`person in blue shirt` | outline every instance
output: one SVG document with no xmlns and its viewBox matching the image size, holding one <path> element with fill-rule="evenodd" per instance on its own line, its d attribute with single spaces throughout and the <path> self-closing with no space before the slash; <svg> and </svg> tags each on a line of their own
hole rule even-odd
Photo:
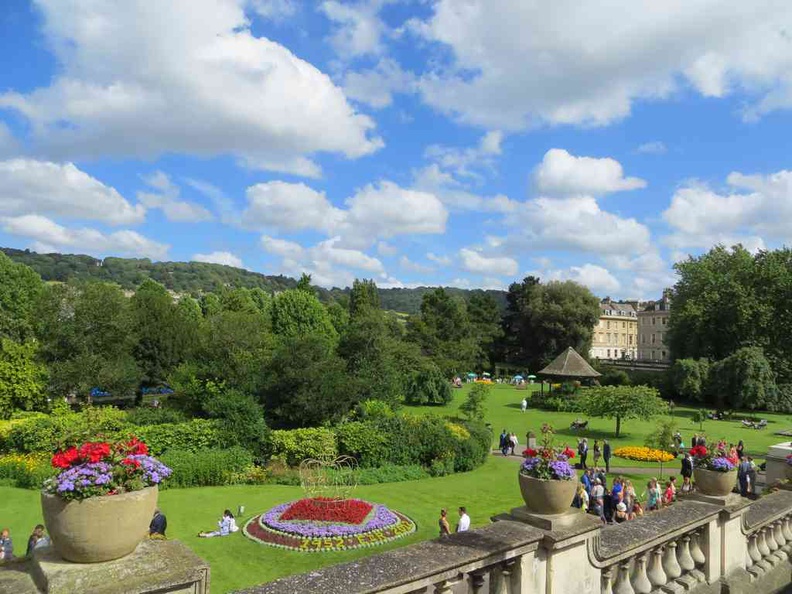
<svg viewBox="0 0 792 594">
<path fill-rule="evenodd" d="M 0 550 L 2 553 L 2 559 L 7 561 L 13 558 L 13 545 L 8 528 L 4 528 L 0 534 Z"/>
</svg>

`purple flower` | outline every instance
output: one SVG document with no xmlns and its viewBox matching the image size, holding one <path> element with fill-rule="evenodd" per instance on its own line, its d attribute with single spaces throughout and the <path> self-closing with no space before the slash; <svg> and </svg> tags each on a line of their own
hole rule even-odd
<svg viewBox="0 0 792 594">
<path fill-rule="evenodd" d="M 388 508 L 382 505 L 375 505 L 367 520 L 358 525 L 299 520 L 281 521 L 280 516 L 295 502 L 290 502 L 274 507 L 260 517 L 260 523 L 268 528 L 282 532 L 308 537 L 323 537 L 346 536 L 388 527 L 396 524 L 400 520 Z"/>
<path fill-rule="evenodd" d="M 724 457 L 716 457 L 711 460 L 710 465 L 712 470 L 726 472 L 734 469 L 734 465 L 731 461 Z"/>
</svg>

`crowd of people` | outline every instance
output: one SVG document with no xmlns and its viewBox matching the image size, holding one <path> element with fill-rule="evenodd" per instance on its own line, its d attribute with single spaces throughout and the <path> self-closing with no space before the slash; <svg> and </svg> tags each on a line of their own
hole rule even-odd
<svg viewBox="0 0 792 594">
<path fill-rule="evenodd" d="M 605 472 L 610 472 L 610 462 L 612 455 L 611 447 L 608 440 L 603 440 L 601 446 L 599 440 L 595 440 L 593 444 L 592 450 L 593 463 L 595 467 L 600 466 L 600 460 L 602 460 L 605 466 Z M 581 469 L 588 469 L 587 463 L 589 452 L 588 442 L 587 438 L 582 438 L 578 440 L 577 451 L 580 460 L 579 464 Z"/>
<path fill-rule="evenodd" d="M 34 528 L 27 542 L 26 556 L 31 556 L 34 549 L 45 546 L 50 545 L 50 540 L 45 532 L 45 528 L 42 524 L 38 524 Z M 0 532 L 0 561 L 7 561 L 15 559 L 13 542 L 8 528 L 3 528 Z"/>
</svg>

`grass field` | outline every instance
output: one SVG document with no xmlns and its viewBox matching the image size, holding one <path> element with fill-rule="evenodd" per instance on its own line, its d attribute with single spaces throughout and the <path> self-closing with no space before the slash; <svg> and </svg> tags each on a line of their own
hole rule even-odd
<svg viewBox="0 0 792 594">
<path fill-rule="evenodd" d="M 526 392 L 511 386 L 493 384 L 488 404 L 485 421 L 491 424 L 494 432 L 494 446 L 502 429 L 515 432 L 523 447 L 526 442 L 526 433 L 531 430 L 538 436 L 542 423 L 550 423 L 556 431 L 556 445 L 567 443 L 574 448 L 578 437 L 588 437 L 590 450 L 594 439 L 608 439 L 614 449 L 620 446 L 633 445 L 643 445 L 646 437 L 655 429 L 658 418 L 650 420 L 634 419 L 623 421 L 621 435 L 618 439 L 614 437 L 615 419 L 590 418 L 574 413 L 563 413 L 530 409 L 523 414 L 520 409 L 520 403 Z M 735 415 L 733 421 L 718 421 L 708 420 L 703 423 L 703 430 L 709 441 L 721 439 L 735 443 L 742 439 L 750 453 L 764 454 L 769 446 L 788 439 L 774 434 L 776 431 L 792 429 L 792 415 L 765 413 L 751 413 L 768 420 L 768 426 L 761 431 L 742 427 L 740 421 L 743 417 Z M 689 446 L 692 435 L 699 432 L 699 423 L 692 423 L 693 407 L 676 406 L 672 417 L 681 433 L 685 444 Z M 472 384 L 467 384 L 461 389 L 455 389 L 453 402 L 441 407 L 406 407 L 412 411 L 420 414 L 459 415 L 458 407 L 463 401 Z M 570 423 L 578 418 L 589 421 L 587 430 L 576 432 L 569 429 Z M 619 459 L 611 462 L 620 466 L 644 466 L 637 462 Z"/>
</svg>

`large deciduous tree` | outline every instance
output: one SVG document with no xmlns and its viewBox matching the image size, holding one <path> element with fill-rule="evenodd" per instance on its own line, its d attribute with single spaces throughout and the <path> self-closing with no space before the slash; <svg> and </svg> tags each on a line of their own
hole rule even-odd
<svg viewBox="0 0 792 594">
<path fill-rule="evenodd" d="M 14 262 L 4 254 L 0 252 L 0 337 L 7 337 L 20 342 L 31 338 L 33 325 L 33 313 L 38 299 L 44 288 L 43 282 L 37 273 L 27 266 Z"/>
<path fill-rule="evenodd" d="M 667 410 L 667 403 L 660 398 L 657 390 L 646 386 L 608 386 L 606 387 L 590 388 L 580 392 L 578 403 L 580 410 L 587 415 L 595 417 L 602 417 L 616 420 L 615 436 L 619 437 L 621 433 L 622 422 L 634 418 L 648 419 L 663 413 Z"/>
<path fill-rule="evenodd" d="M 566 348 L 571 346 L 584 357 L 590 352 L 593 329 L 600 316 L 599 301 L 587 288 L 572 281 L 559 282 L 553 281 L 543 285 L 536 277 L 527 277 L 521 282 L 510 285 L 507 297 L 507 311 L 504 317 L 505 339 L 503 343 L 503 356 L 507 361 L 524 365 L 535 370 L 544 367 Z"/>
<path fill-rule="evenodd" d="M 20 344 L 6 338 L 0 338 L 0 418 L 8 418 L 15 409 L 29 410 L 45 405 L 45 392 L 47 373 L 47 369 L 36 360 L 36 344 L 34 340 L 24 344 Z"/>
<path fill-rule="evenodd" d="M 329 313 L 325 307 L 312 292 L 294 289 L 286 291 L 274 297 L 270 307 L 270 314 L 273 334 L 283 338 L 294 338 L 307 335 L 312 335 L 322 337 L 328 345 L 335 345 L 338 340 L 338 334 L 333 326 Z"/>
<path fill-rule="evenodd" d="M 708 390 L 720 408 L 776 409 L 777 389 L 774 372 L 760 347 L 743 347 L 721 360 L 714 363 L 710 370 Z"/>
<path fill-rule="evenodd" d="M 674 388 L 679 395 L 688 400 L 701 400 L 705 397 L 709 376 L 709 362 L 705 359 L 677 359 L 672 366 L 670 371 L 672 383 Z"/>
</svg>

